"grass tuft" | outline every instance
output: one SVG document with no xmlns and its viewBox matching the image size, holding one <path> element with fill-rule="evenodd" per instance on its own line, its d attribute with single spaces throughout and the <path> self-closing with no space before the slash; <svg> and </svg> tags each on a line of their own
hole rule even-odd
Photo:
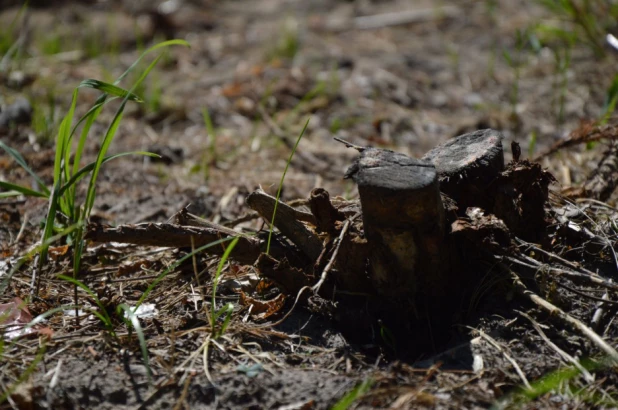
<svg viewBox="0 0 618 410">
<path fill-rule="evenodd" d="M 235 237 L 228 245 L 223 255 L 220 260 L 214 277 L 212 283 L 212 296 L 210 314 L 211 336 L 213 340 L 222 336 L 228 328 L 234 308 L 233 303 L 227 303 L 220 309 L 216 310 L 216 296 L 218 284 L 220 280 L 222 271 L 232 251 L 236 245 L 240 237 Z M 224 317 L 223 322 L 220 327 L 217 326 L 217 322 L 220 317 Z"/>
<path fill-rule="evenodd" d="M 592 50 L 596 57 L 604 58 L 607 54 L 604 44 L 605 34 L 614 26 L 618 16 L 618 5 L 613 2 L 605 0 L 537 0 L 537 2 L 543 6 L 562 22 L 564 31 L 573 33 L 573 38 L 579 42 L 585 44 Z"/>
<path fill-rule="evenodd" d="M 353 388 L 352 390 L 345 395 L 333 406 L 331 410 L 347 410 L 353 403 L 364 395 L 370 389 L 374 382 L 370 379 L 366 379 Z"/>
<path fill-rule="evenodd" d="M 594 406 L 599 406 L 615 408 L 618 404 L 618 398 L 610 396 L 606 393 L 602 394 L 595 391 L 595 388 L 582 388 L 577 379 L 581 372 L 574 366 L 568 366 L 549 373 L 541 377 L 536 381 L 531 383 L 531 390 L 522 386 L 500 399 L 490 407 L 495 410 L 509 408 L 521 408 L 545 395 L 554 394 L 573 399 Z M 601 361 L 585 360 L 580 363 L 586 370 L 593 371 L 599 371 L 608 367 L 608 363 Z"/>
</svg>

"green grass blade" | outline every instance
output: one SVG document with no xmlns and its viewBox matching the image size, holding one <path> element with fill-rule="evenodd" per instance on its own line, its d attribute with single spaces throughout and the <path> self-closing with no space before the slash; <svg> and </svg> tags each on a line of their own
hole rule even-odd
<svg viewBox="0 0 618 410">
<path fill-rule="evenodd" d="M 58 312 L 63 311 L 73 310 L 79 306 L 69 305 L 64 306 L 60 306 L 49 310 L 37 316 L 24 327 L 24 329 L 28 329 L 44 321 L 48 317 Z"/>
<path fill-rule="evenodd" d="M 81 268 L 81 264 L 83 252 L 85 245 L 85 240 L 83 240 L 83 226 L 80 226 L 73 237 L 74 241 L 73 258 L 73 279 L 76 280 Z M 77 285 L 74 285 L 74 298 L 76 306 L 79 302 L 79 297 L 77 289 Z M 79 323 L 78 313 L 76 308 L 76 321 Z M 79 215 L 75 215 L 76 218 L 79 218 Z"/>
<path fill-rule="evenodd" d="M 68 163 L 70 156 L 71 127 L 76 105 L 78 91 L 76 88 L 73 93 L 69 111 L 63 119 L 60 125 L 56 141 L 56 146 L 53 177 L 54 183 L 54 194 L 51 195 L 46 226 L 43 239 L 48 238 L 51 234 L 53 223 L 55 220 L 55 211 L 59 208 L 67 215 L 71 213 L 62 197 L 56 194 L 62 183 L 64 177 L 69 178 Z M 46 257 L 46 248 L 43 253 Z M 42 263 L 47 258 L 42 258 Z M 48 214 L 53 211 L 53 215 Z"/>
<path fill-rule="evenodd" d="M 374 382 L 370 379 L 366 379 L 345 395 L 333 406 L 331 410 L 345 410 L 349 408 L 354 402 L 368 391 L 371 387 Z"/>
<path fill-rule="evenodd" d="M 240 237 L 235 237 L 226 248 L 226 249 L 219 262 L 215 275 L 213 279 L 212 289 L 211 312 L 211 323 L 213 335 L 217 336 L 221 334 L 223 327 L 222 327 L 220 332 L 215 332 L 217 318 L 223 313 L 223 308 L 220 312 L 216 312 L 216 296 L 218 284 L 220 279 L 223 268 L 232 251 L 238 242 Z"/>
<path fill-rule="evenodd" d="M 5 190 L 16 192 L 18 195 L 21 194 L 28 196 L 48 198 L 49 197 L 45 193 L 33 190 L 29 188 L 14 184 L 6 182 L 0 181 L 0 188 L 7 189 Z M 10 195 L 13 196 L 15 195 Z"/>
<path fill-rule="evenodd" d="M 57 275 L 56 278 L 64 280 L 78 286 L 80 288 L 84 290 L 95 302 L 99 307 L 99 308 L 103 308 L 103 306 L 96 293 L 85 284 L 70 276 L 62 275 Z"/>
<path fill-rule="evenodd" d="M 43 193 L 45 193 L 47 197 L 50 195 L 50 191 L 42 179 L 28 166 L 23 157 L 19 152 L 0 141 L 0 148 L 4 149 L 21 167 L 33 177 L 39 186 Z"/>
<path fill-rule="evenodd" d="M 54 166 L 54 184 L 60 181 L 63 162 L 64 162 L 65 175 L 68 180 L 68 168 L 67 164 L 70 158 L 70 142 L 72 133 L 71 129 L 77 101 L 78 89 L 75 89 L 73 93 L 72 99 L 69 111 L 63 119 L 60 126 L 56 143 L 56 152 Z"/>
<path fill-rule="evenodd" d="M 97 310 L 85 307 L 84 310 L 97 317 L 105 326 L 112 334 L 113 332 L 113 328 L 111 323 L 111 319 L 106 315 L 104 315 L 97 311 Z"/>
<path fill-rule="evenodd" d="M 36 317 L 29 323 L 23 329 L 27 329 L 32 327 L 43 321 L 48 317 L 60 311 L 68 311 L 73 310 L 81 308 L 76 305 L 67 305 L 54 308 L 41 314 Z M 102 323 L 106 323 L 106 318 L 100 313 L 94 309 L 85 307 L 83 307 L 83 310 L 97 317 Z"/>
<path fill-rule="evenodd" d="M 299 136 L 296 141 L 289 158 L 287 162 L 283 173 L 280 182 L 277 193 L 276 200 L 271 221 L 268 239 L 267 243 L 266 254 L 269 254 L 270 245 L 273 232 L 274 228 L 274 222 L 281 193 L 285 176 L 286 174 L 292 159 L 301 140 L 307 128 L 309 123 L 309 119 L 308 119 Z"/>
<path fill-rule="evenodd" d="M 31 0 L 26 0 L 16 15 L 12 20 L 9 26 L 7 31 L 12 33 L 17 23 L 22 17 L 28 9 L 30 1 Z"/>
<path fill-rule="evenodd" d="M 108 98 L 108 94 L 104 93 L 99 97 L 95 103 L 84 116 L 82 116 L 73 129 L 71 135 L 71 139 L 76 130 L 82 122 L 86 121 L 82 129 L 79 141 L 73 157 L 73 165 L 71 175 L 71 179 L 73 179 L 79 168 L 87 137 L 94 122 L 99 116 L 105 104 L 119 98 L 117 97 Z M 73 220 L 78 220 L 80 216 L 79 213 L 80 208 L 74 206 L 74 202 L 76 195 L 76 187 L 69 184 L 69 191 L 66 195 L 62 189 L 62 198 L 66 198 L 70 203 L 68 207 Z"/>
<path fill-rule="evenodd" d="M 187 41 L 178 39 L 173 39 L 175 40 L 170 40 L 159 43 L 151 47 L 142 53 L 138 59 L 116 80 L 114 84 L 117 84 L 125 78 L 141 61 L 146 55 L 154 51 L 163 47 L 168 47 L 174 45 L 180 45 L 190 47 L 190 45 Z"/>
<path fill-rule="evenodd" d="M 219 318 L 225 314 L 229 314 L 230 309 L 234 310 L 233 309 L 233 305 L 234 304 L 228 303 L 220 309 L 213 315 L 214 319 L 218 320 Z"/>
<path fill-rule="evenodd" d="M 7 191 L 5 192 L 1 192 L 0 195 L 0 199 L 4 199 L 11 198 L 13 197 L 22 195 L 22 193 L 21 192 L 13 191 Z"/>
<path fill-rule="evenodd" d="M 3 28 L 3 31 L 0 36 L 0 57 L 0 72 L 6 72 L 8 69 L 9 60 L 16 54 L 20 53 L 22 47 L 19 46 L 19 43 L 15 37 L 15 27 L 18 21 L 23 21 L 28 17 L 23 17 L 28 8 L 29 0 L 26 0 L 7 28 Z"/>
<path fill-rule="evenodd" d="M 82 168 L 76 173 L 74 173 L 70 180 L 63 185 L 60 190 L 60 195 L 63 195 L 70 187 L 74 185 L 86 175 L 93 170 L 97 163 L 96 161 L 89 164 Z M 108 156 L 103 159 L 102 164 L 117 158 L 130 155 L 140 155 L 152 157 L 156 158 L 160 158 L 160 155 L 148 152 L 142 151 L 134 151 L 130 152 L 126 152 Z"/>
<path fill-rule="evenodd" d="M 528 389 L 521 386 L 510 393 L 497 400 L 489 409 L 519 408 L 523 407 L 528 403 L 541 397 L 549 393 L 558 393 L 564 390 L 564 386 L 568 386 L 574 383 L 575 378 L 581 374 L 580 370 L 574 366 L 570 366 L 552 371 L 542 376 L 531 384 L 531 388 Z M 588 394 L 581 394 L 576 393 L 572 396 L 577 398 L 580 402 L 590 404 L 597 406 L 604 404 L 613 408 L 618 404 L 617 400 L 608 395 L 599 396 L 595 397 L 594 393 L 588 392 Z M 601 371 L 612 367 L 614 363 L 612 362 L 611 358 L 597 360 L 587 359 L 580 360 L 580 363 L 585 369 L 591 372 Z"/>
<path fill-rule="evenodd" d="M 605 101 L 604 102 L 603 113 L 601 117 L 601 123 L 602 125 L 606 123 L 611 115 L 615 110 L 618 100 L 618 74 L 616 74 L 613 79 L 606 93 Z"/>
<path fill-rule="evenodd" d="M 536 131 L 532 131 L 531 133 L 530 140 L 528 147 L 528 156 L 530 159 L 534 158 L 537 142 L 537 135 Z"/>
<path fill-rule="evenodd" d="M 49 241 L 53 235 L 53 231 L 55 219 L 56 214 L 58 206 L 58 201 L 60 197 L 59 192 L 59 183 L 54 188 L 53 192 L 48 201 L 48 209 L 46 218 L 45 225 L 41 241 L 43 245 L 42 244 L 41 251 L 39 261 L 39 267 L 40 269 L 47 259 L 47 253 L 50 242 Z"/>
<path fill-rule="evenodd" d="M 84 121 L 86 121 L 82 130 L 78 144 L 74 155 L 72 175 L 74 176 L 80 165 L 81 157 L 84 151 L 86 139 L 93 124 L 100 114 L 105 104 L 116 98 L 107 99 L 107 95 L 103 94 L 97 100 L 87 113 L 79 120 L 75 127 L 73 132 Z"/>
<path fill-rule="evenodd" d="M 226 248 L 226 249 L 219 262 L 215 276 L 213 279 L 213 288 L 212 292 L 213 296 L 213 309 L 214 305 L 218 283 L 224 266 L 232 251 L 236 245 L 240 238 L 239 237 L 235 237 Z"/>
<path fill-rule="evenodd" d="M 283 129 L 287 129 L 291 119 L 297 116 L 300 110 L 304 104 L 311 100 L 315 97 L 320 95 L 324 93 L 326 89 L 326 81 L 321 80 L 301 98 L 301 99 L 293 108 L 284 118 L 282 122 L 283 126 L 282 127 Z"/>
<path fill-rule="evenodd" d="M 101 311 L 101 314 L 97 314 L 96 311 L 91 312 L 96 315 L 104 324 L 111 331 L 113 327 L 111 319 L 108 314 L 104 306 L 96 294 L 86 285 L 80 281 L 72 277 L 64 275 L 58 275 L 57 278 L 61 279 L 70 283 L 80 288 L 86 292 L 95 302 Z"/>
<path fill-rule="evenodd" d="M 118 312 L 120 316 L 122 311 L 126 312 L 131 324 L 135 330 L 138 337 L 139 342 L 143 361 L 146 368 L 149 382 L 152 383 L 153 381 L 151 368 L 149 362 L 149 356 L 146 342 L 142 328 L 138 318 L 134 313 L 136 309 L 134 310 L 126 304 L 122 304 L 118 306 Z"/>
<path fill-rule="evenodd" d="M 92 172 L 87 194 L 86 202 L 84 207 L 85 211 L 85 217 L 88 218 L 93 207 L 96 194 L 96 182 L 101 165 L 106 153 L 114 138 L 120 124 L 129 95 L 127 94 L 124 98 L 120 106 L 117 111 L 115 116 L 107 131 L 97 157 L 96 164 Z M 158 62 L 162 56 L 160 54 L 144 71 L 131 89 L 131 91 L 137 87 L 146 77 Z"/>
<path fill-rule="evenodd" d="M 200 247 L 189 253 L 181 258 L 166 269 L 152 282 L 144 292 L 136 304 L 135 308 L 139 307 L 144 301 L 155 287 L 170 273 L 179 266 L 185 261 L 197 254 L 209 248 L 235 239 L 236 238 L 228 237 L 210 243 Z"/>
<path fill-rule="evenodd" d="M 127 101 L 125 98 L 118 109 L 114 118 L 107 131 L 100 149 L 91 174 L 90 182 L 88 187 L 86 200 L 84 205 L 85 213 L 85 217 L 88 218 L 93 207 L 96 194 L 96 183 L 101 166 L 105 157 L 105 155 L 114 138 L 123 116 L 123 112 Z"/>
<path fill-rule="evenodd" d="M 98 306 L 100 308 L 104 310 L 104 306 L 103 306 L 95 293 L 83 283 L 78 280 L 66 275 L 58 275 L 57 278 L 60 279 L 64 280 L 73 284 L 79 287 L 87 293 L 95 302 Z"/>
<path fill-rule="evenodd" d="M 142 73 L 138 79 L 134 84 L 131 89 L 132 92 L 135 89 L 140 86 L 140 85 L 149 74 L 156 65 L 163 55 L 162 54 L 158 56 L 157 56 Z"/>
<path fill-rule="evenodd" d="M 115 85 L 98 80 L 94 79 L 88 79 L 81 82 L 78 88 L 90 88 L 99 90 L 107 94 L 115 96 L 137 102 L 142 102 L 144 101 L 132 92 Z"/>
<path fill-rule="evenodd" d="M 232 315 L 234 310 L 234 306 L 232 303 L 228 303 L 219 311 L 217 316 L 221 316 L 221 314 L 225 313 L 225 318 L 218 332 L 216 332 L 216 336 L 215 339 L 223 335 L 226 331 L 231 321 Z"/>
</svg>

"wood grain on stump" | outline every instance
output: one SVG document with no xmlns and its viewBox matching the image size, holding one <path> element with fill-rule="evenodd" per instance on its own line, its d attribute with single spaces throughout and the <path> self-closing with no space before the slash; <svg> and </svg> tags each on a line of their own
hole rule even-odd
<svg viewBox="0 0 618 410">
<path fill-rule="evenodd" d="M 500 173 L 504 168 L 504 159 L 502 143 L 503 136 L 498 130 L 486 129 L 464 134 L 454 138 L 436 147 L 421 158 L 434 164 L 439 176 L 441 190 L 457 202 L 460 212 L 465 213 L 467 207 L 473 206 L 487 209 L 491 209 L 491 198 L 487 197 L 486 188 Z"/>
</svg>

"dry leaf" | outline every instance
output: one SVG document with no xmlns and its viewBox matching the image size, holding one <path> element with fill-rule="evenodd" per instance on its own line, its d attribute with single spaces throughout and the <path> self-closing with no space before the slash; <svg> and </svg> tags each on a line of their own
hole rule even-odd
<svg viewBox="0 0 618 410">
<path fill-rule="evenodd" d="M 50 247 L 48 251 L 49 256 L 54 260 L 57 260 L 62 257 L 66 255 L 69 249 L 69 245 L 63 245 L 65 246 Z"/>
<path fill-rule="evenodd" d="M 256 299 L 246 295 L 243 291 L 240 294 L 240 303 L 244 306 L 252 306 L 251 315 L 254 319 L 260 320 L 264 320 L 279 312 L 284 305 L 286 298 L 284 294 L 280 294 L 273 299 L 266 301 Z"/>
<path fill-rule="evenodd" d="M 15 339 L 19 337 L 35 334 L 46 336 L 50 339 L 53 334 L 52 329 L 46 326 L 39 325 L 25 328 L 33 319 L 25 303 L 22 299 L 15 297 L 12 302 L 5 304 L 0 304 L 0 325 L 2 328 L 2 337 L 9 340 Z"/>
<path fill-rule="evenodd" d="M 141 271 L 141 270 L 150 268 L 153 264 L 153 262 L 146 259 L 142 259 L 137 261 L 124 263 L 119 266 L 116 276 L 124 276 Z"/>
</svg>

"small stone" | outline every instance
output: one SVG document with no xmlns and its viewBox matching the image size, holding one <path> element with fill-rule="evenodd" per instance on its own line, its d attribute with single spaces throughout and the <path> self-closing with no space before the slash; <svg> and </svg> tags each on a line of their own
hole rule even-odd
<svg viewBox="0 0 618 410">
<path fill-rule="evenodd" d="M 31 122 L 33 109 L 29 101 L 24 98 L 20 98 L 0 112 L 0 129 L 6 129 L 10 128 L 11 124 L 28 124 Z"/>
</svg>

